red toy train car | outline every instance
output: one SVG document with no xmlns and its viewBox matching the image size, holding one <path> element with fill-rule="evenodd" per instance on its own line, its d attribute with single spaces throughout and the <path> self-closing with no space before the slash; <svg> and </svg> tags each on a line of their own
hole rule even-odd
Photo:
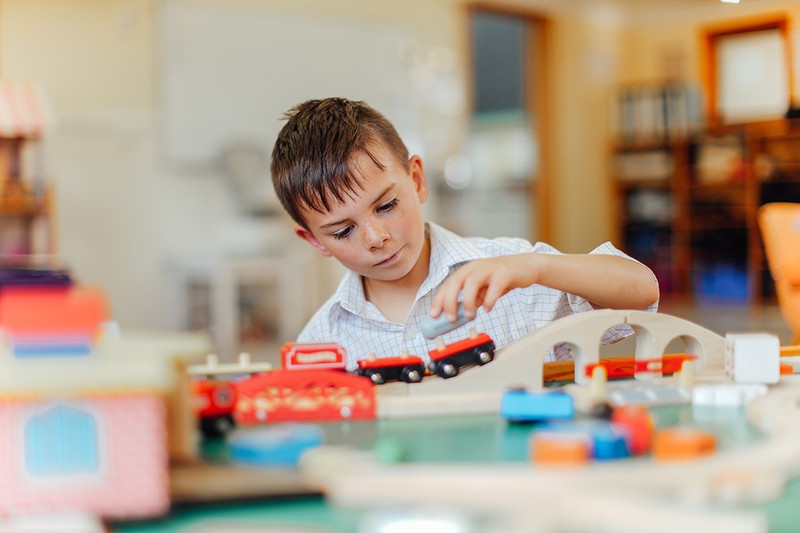
<svg viewBox="0 0 800 533">
<path fill-rule="evenodd" d="M 425 372 L 425 366 L 423 360 L 417 356 L 406 354 L 393 357 L 381 358 L 371 357 L 367 359 L 357 361 L 358 367 L 355 371 L 356 374 L 370 378 L 374 384 L 382 384 L 387 381 L 398 380 L 408 383 L 416 383 L 421 381 Z"/>
<path fill-rule="evenodd" d="M 430 370 L 439 376 L 446 379 L 458 375 L 460 368 L 476 364 L 484 365 L 494 360 L 495 345 L 492 339 L 485 333 L 478 333 L 472 330 L 469 337 L 451 344 L 438 346 L 429 352 L 431 361 L 429 365 Z"/>
</svg>

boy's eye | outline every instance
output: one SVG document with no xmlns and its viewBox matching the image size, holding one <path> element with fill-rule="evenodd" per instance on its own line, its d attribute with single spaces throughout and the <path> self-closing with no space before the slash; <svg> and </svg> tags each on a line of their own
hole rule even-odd
<svg viewBox="0 0 800 533">
<path fill-rule="evenodd" d="M 388 202 L 378 207 L 378 211 L 385 212 L 387 212 L 393 209 L 398 203 L 398 199 L 394 198 Z"/>
<path fill-rule="evenodd" d="M 334 239 L 338 239 L 337 240 L 345 238 L 351 233 L 352 226 L 348 226 L 333 234 Z"/>
</svg>

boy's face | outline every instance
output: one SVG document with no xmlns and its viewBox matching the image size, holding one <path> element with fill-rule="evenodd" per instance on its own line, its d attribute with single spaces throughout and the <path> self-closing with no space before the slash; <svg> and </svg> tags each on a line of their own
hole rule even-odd
<svg viewBox="0 0 800 533">
<path fill-rule="evenodd" d="M 356 193 L 340 204 L 333 199 L 331 211 L 321 213 L 309 208 L 302 212 L 308 227 L 295 226 L 295 232 L 318 250 L 323 256 L 333 256 L 346 268 L 367 278 L 382 281 L 400 280 L 415 268 L 425 244 L 424 220 L 420 206 L 427 198 L 427 186 L 420 157 L 413 156 L 406 167 L 381 147 L 373 152 L 385 167 L 384 171 L 378 168 L 366 154 L 358 152 L 352 161 L 363 180 L 363 189 L 356 189 Z"/>
</svg>

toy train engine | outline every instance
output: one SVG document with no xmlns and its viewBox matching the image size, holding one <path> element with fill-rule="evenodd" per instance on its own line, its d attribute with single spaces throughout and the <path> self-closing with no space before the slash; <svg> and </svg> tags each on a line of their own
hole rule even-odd
<svg viewBox="0 0 800 533">
<path fill-rule="evenodd" d="M 358 367 L 354 372 L 359 375 L 369 377 L 374 384 L 382 384 L 387 381 L 398 380 L 408 383 L 416 383 L 421 381 L 425 372 L 424 362 L 420 357 L 404 353 L 398 356 L 383 358 L 376 358 L 374 354 L 370 354 L 367 359 L 357 361 Z"/>
<path fill-rule="evenodd" d="M 237 403 L 239 399 L 238 386 L 241 381 L 257 374 L 270 372 L 273 366 L 269 363 L 252 363 L 249 353 L 240 353 L 236 363 L 221 364 L 216 354 L 209 354 L 205 364 L 191 366 L 186 370 L 191 377 L 191 390 L 195 411 L 199 419 L 200 429 L 204 436 L 211 438 L 223 437 L 235 427 L 235 412 Z"/>
<path fill-rule="evenodd" d="M 204 435 L 211 438 L 222 437 L 235 427 L 235 423 L 233 415 L 237 397 L 236 390 L 231 382 L 215 379 L 198 379 L 193 382 L 193 396 L 198 405 L 198 413 L 200 421 L 200 429 Z"/>
<path fill-rule="evenodd" d="M 485 333 L 478 333 L 472 328 L 469 337 L 446 346 L 440 338 L 436 348 L 428 352 L 431 360 L 429 366 L 430 370 L 442 378 L 450 378 L 457 375 L 461 367 L 473 365 L 484 365 L 494 360 L 495 345 L 492 339 Z"/>
</svg>

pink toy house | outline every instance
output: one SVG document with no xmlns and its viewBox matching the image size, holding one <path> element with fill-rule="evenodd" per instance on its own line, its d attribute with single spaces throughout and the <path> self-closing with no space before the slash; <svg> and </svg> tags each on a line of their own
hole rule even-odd
<svg viewBox="0 0 800 533">
<path fill-rule="evenodd" d="M 102 291 L 74 287 L 56 290 L 11 287 L 0 290 L 0 470 L 0 517 L 77 512 L 114 519 L 147 518 L 166 513 L 170 504 L 167 393 L 175 384 L 173 353 L 205 353 L 209 349 L 204 338 L 161 335 L 123 335 L 108 321 L 108 305 Z"/>
</svg>

